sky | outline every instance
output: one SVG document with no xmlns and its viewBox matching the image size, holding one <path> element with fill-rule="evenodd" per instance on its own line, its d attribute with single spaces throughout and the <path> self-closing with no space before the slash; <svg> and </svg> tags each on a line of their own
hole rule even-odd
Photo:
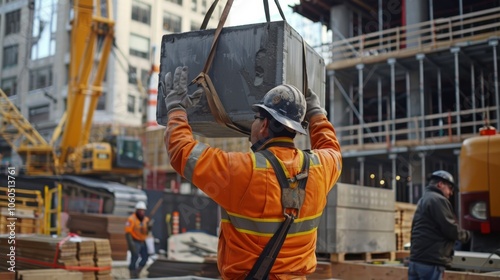
<svg viewBox="0 0 500 280">
<path fill-rule="evenodd" d="M 232 26 L 249 24 L 261 22 L 265 22 L 265 12 L 264 10 L 263 1 L 259 0 L 235 0 L 232 6 L 229 14 L 230 24 Z M 281 16 L 279 14 L 274 0 L 268 0 L 271 18 L 271 21 L 281 20 Z M 280 5 L 282 10 L 284 11 L 288 9 L 288 5 L 292 5 L 300 3 L 300 0 L 279 0 Z"/>
<path fill-rule="evenodd" d="M 293 12 L 289 6 L 292 6 L 300 4 L 300 0 L 279 0 L 280 6 L 284 13 L 287 23 L 301 35 L 308 44 L 316 49 L 324 58 L 326 54 L 321 46 L 331 42 L 331 35 L 321 23 L 314 23 L 306 18 L 298 14 Z M 234 26 L 258 23 L 262 23 L 266 21 L 263 0 L 234 0 L 234 1 L 229 14 L 229 18 L 227 26 Z M 271 21 L 278 21 L 282 20 L 274 0 L 267 0 L 269 5 Z"/>
</svg>

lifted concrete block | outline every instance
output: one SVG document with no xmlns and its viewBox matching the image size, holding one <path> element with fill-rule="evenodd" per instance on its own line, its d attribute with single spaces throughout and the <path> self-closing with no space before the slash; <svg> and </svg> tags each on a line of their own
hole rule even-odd
<svg viewBox="0 0 500 280">
<path fill-rule="evenodd" d="M 221 33 L 214 60 L 208 74 L 212 80 L 223 105 L 232 121 L 250 131 L 254 113 L 251 109 L 251 105 L 260 101 L 266 92 L 277 85 L 287 83 L 303 89 L 303 45 L 301 36 L 284 21 L 264 23 L 224 28 Z M 164 35 L 162 39 L 160 74 L 160 81 L 167 72 L 174 72 L 176 67 L 185 65 L 189 67 L 189 80 L 194 79 L 202 70 L 210 51 L 215 30 L 203 30 L 183 33 Z M 189 121 L 195 133 L 208 137 L 240 137 L 244 135 L 217 124 L 209 109 L 208 102 L 204 94 L 198 105 L 188 111 Z M 325 64 L 323 58 L 310 47 L 306 45 L 306 62 L 309 87 L 320 96 L 320 100 L 324 105 L 325 87 Z M 161 125 L 165 125 L 167 121 L 167 114 L 163 97 L 159 92 L 157 107 L 157 122 Z M 188 88 L 190 94 L 198 88 L 194 85 Z"/>
</svg>

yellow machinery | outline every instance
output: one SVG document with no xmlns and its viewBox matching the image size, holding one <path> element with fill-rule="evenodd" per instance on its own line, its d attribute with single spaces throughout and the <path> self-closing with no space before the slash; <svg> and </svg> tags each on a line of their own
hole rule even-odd
<svg viewBox="0 0 500 280">
<path fill-rule="evenodd" d="M 486 127 L 481 130 L 481 135 L 467 139 L 463 143 L 460 155 L 460 166 L 459 170 L 460 184 L 460 195 L 461 221 L 462 227 L 472 232 L 471 250 L 481 252 L 493 252 L 500 249 L 500 134 L 497 134 L 495 129 L 491 127 Z"/>
<path fill-rule="evenodd" d="M 0 90 L 0 110 L 2 124 L 0 128 L 0 134 L 21 157 L 25 166 L 24 172 L 28 175 L 43 175 L 66 174 L 106 176 L 107 180 L 114 176 L 121 180 L 125 177 L 138 179 L 142 176 L 143 168 L 142 146 L 140 140 L 135 138 L 122 136 L 113 136 L 100 143 L 89 143 L 93 114 L 96 109 L 98 99 L 102 92 L 102 84 L 114 36 L 114 22 L 112 18 L 111 0 L 104 0 L 98 1 L 99 5 L 94 4 L 95 0 L 74 0 L 74 17 L 71 35 L 71 50 L 67 102 L 67 110 L 55 130 L 49 144 L 22 115 L 4 92 Z"/>
<path fill-rule="evenodd" d="M 61 224 L 54 220 L 60 221 L 61 211 L 62 187 L 60 183 L 55 188 L 44 187 L 44 195 L 42 199 L 42 192 L 38 190 L 28 190 L 16 188 L 11 185 L 7 187 L 0 187 L 0 234 L 12 234 L 11 231 L 23 234 L 61 234 Z M 16 225 L 11 227 L 8 225 Z"/>
</svg>

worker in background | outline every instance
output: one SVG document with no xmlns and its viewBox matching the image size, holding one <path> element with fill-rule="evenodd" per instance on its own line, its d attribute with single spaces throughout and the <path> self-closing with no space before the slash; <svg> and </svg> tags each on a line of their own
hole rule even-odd
<svg viewBox="0 0 500 280">
<path fill-rule="evenodd" d="M 148 259 L 148 249 L 145 241 L 152 226 L 149 219 L 145 214 L 147 208 L 145 202 L 139 200 L 135 207 L 135 212 L 130 215 L 126 223 L 125 232 L 128 246 L 131 253 L 131 257 L 129 266 L 130 278 L 138 278 L 141 271 L 144 267 Z"/>
<path fill-rule="evenodd" d="M 218 250 L 218 267 L 223 279 L 243 279 L 248 275 L 263 249 L 284 219 L 284 212 L 281 199 L 282 191 L 273 168 L 260 151 L 267 149 L 278 158 L 289 182 L 297 179 L 303 165 L 304 152 L 295 147 L 293 139 L 297 133 L 308 135 L 303 120 L 308 121 L 312 149 L 309 154 L 310 160 L 304 199 L 297 218 L 293 224 L 270 272 L 269 279 L 303 279 L 315 271 L 317 263 L 315 253 L 319 220 L 327 201 L 327 195 L 337 181 L 341 171 L 341 152 L 339 143 L 332 125 L 327 119 L 325 110 L 320 107 L 318 96 L 309 89 L 307 98 L 295 87 L 290 85 L 279 85 L 267 92 L 261 102 L 252 106 L 255 115 L 249 139 L 252 145 L 252 152 L 226 152 L 197 141 L 193 137 L 186 110 L 196 105 L 201 97 L 203 90 L 199 89 L 188 95 L 187 83 L 188 67 L 176 67 L 172 82 L 172 73 L 167 73 L 159 86 L 159 91 L 165 98 L 168 119 L 165 136 L 165 142 L 171 164 L 176 171 L 219 204 L 223 210 L 219 235 Z"/>
<path fill-rule="evenodd" d="M 409 275 L 409 280 L 428 280 L 443 279 L 444 269 L 451 265 L 454 245 L 457 240 L 463 243 L 469 242 L 470 237 L 470 233 L 460 228 L 458 224 L 451 204 L 449 200 L 455 190 L 455 183 L 452 175 L 446 171 L 440 170 L 432 173 L 429 184 L 426 188 L 422 197 L 419 201 L 413 218 L 411 234 L 410 260 L 408 273 Z"/>
</svg>

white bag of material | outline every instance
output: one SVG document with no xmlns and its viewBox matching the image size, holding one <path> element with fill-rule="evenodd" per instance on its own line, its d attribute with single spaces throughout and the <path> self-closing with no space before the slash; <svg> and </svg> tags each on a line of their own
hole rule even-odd
<svg viewBox="0 0 500 280">
<path fill-rule="evenodd" d="M 153 255 L 157 252 L 155 252 L 154 237 L 151 235 L 147 237 L 146 240 L 145 240 L 148 252 L 149 255 Z"/>
</svg>

